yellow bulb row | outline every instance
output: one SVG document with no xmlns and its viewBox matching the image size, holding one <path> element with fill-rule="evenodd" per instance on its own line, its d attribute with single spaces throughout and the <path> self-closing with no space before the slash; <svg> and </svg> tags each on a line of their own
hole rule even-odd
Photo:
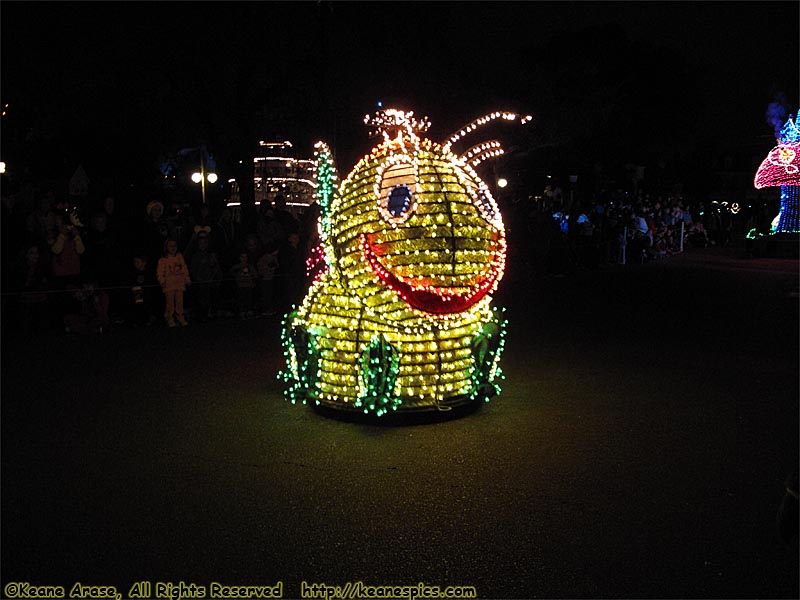
<svg viewBox="0 0 800 600">
<path fill-rule="evenodd" d="M 330 345 L 326 342 L 322 343 L 322 347 L 352 351 L 356 351 L 356 344 L 360 342 L 362 351 L 368 342 L 377 333 L 391 334 L 393 344 L 404 351 L 415 353 L 422 352 L 451 351 L 463 348 L 475 330 L 473 321 L 464 326 L 454 326 L 446 330 L 437 328 L 419 330 L 412 327 L 410 323 L 390 329 L 386 327 L 386 323 L 364 318 L 358 320 L 362 328 L 358 329 L 349 326 L 350 322 L 346 320 L 347 326 L 338 326 L 328 313 L 320 311 L 311 319 L 310 332 L 315 335 L 325 334 L 330 340 Z M 313 321 L 324 321 L 325 325 L 313 324 Z M 472 321 L 479 319 L 477 314 Z"/>
<path fill-rule="evenodd" d="M 471 349 L 467 346 L 457 347 L 439 353 L 428 350 L 429 346 L 419 343 L 416 347 L 417 351 L 412 351 L 401 361 L 401 368 L 409 368 L 416 365 L 439 365 L 443 371 L 459 369 L 466 367 L 471 359 Z M 320 353 L 321 358 L 327 361 L 330 370 L 337 372 L 346 372 L 353 369 L 353 365 L 358 362 L 366 348 L 366 344 L 339 339 L 331 340 L 331 344 L 321 344 Z M 398 349 L 408 350 L 408 345 L 402 346 L 398 343 Z"/>
<path fill-rule="evenodd" d="M 422 267 L 433 265 L 455 263 L 456 267 L 469 265 L 478 268 L 475 272 L 484 271 L 490 268 L 494 261 L 495 251 L 490 241 L 480 243 L 476 240 L 462 240 L 452 238 L 448 241 L 457 247 L 440 251 L 431 251 L 427 249 L 401 252 L 389 253 L 383 256 L 381 260 L 381 264 L 412 265 L 418 265 Z"/>
<path fill-rule="evenodd" d="M 428 405 L 431 401 L 440 402 L 451 396 L 469 393 L 472 381 L 468 378 L 464 378 L 439 385 L 429 385 L 425 384 L 400 386 L 396 387 L 395 391 L 402 399 L 402 407 L 407 408 L 412 408 L 416 406 Z M 355 400 L 362 388 L 356 385 L 348 385 L 342 381 L 321 381 L 315 398 L 323 403 L 334 404 L 355 405 Z"/>
<path fill-rule="evenodd" d="M 414 256 L 397 255 L 397 260 L 391 260 L 387 258 L 383 260 L 384 268 L 388 268 L 396 276 L 406 281 L 411 280 L 415 281 L 414 285 L 418 287 L 421 285 L 417 280 L 432 278 L 438 282 L 436 287 L 461 286 L 472 286 L 478 281 L 482 281 L 491 275 L 494 269 L 488 261 L 466 260 L 467 253 L 459 251 L 444 255 L 440 254 L 438 260 L 427 259 L 417 262 Z M 350 271 L 350 280 L 354 286 L 377 286 L 375 276 L 371 268 L 359 264 L 357 256 L 343 257 L 343 263 Z M 380 293 L 376 289 L 371 293 Z M 455 260 L 448 259 L 451 255 Z"/>
<path fill-rule="evenodd" d="M 467 332 L 461 329 L 465 324 L 469 327 L 476 321 L 481 321 L 490 309 L 490 297 L 485 297 L 464 313 L 431 316 L 412 309 L 390 290 L 383 288 L 369 295 L 360 302 L 356 296 L 348 293 L 334 273 L 327 273 L 312 287 L 305 302 L 299 311 L 300 318 L 305 320 L 310 313 L 319 313 L 323 315 L 341 315 L 342 311 L 361 314 L 362 326 L 376 331 L 398 329 L 406 334 L 424 335 L 428 332 L 437 331 L 453 331 L 455 336 L 463 335 Z"/>
<path fill-rule="evenodd" d="M 449 248 L 443 240 L 448 236 L 439 235 L 435 238 L 428 236 L 428 229 L 411 223 L 397 229 L 390 228 L 372 233 L 370 239 L 373 243 L 392 242 L 400 242 L 404 244 L 408 244 L 411 250 L 428 248 L 433 249 L 437 247 Z M 443 225 L 437 225 L 437 229 L 445 231 L 448 226 L 454 228 L 454 233 L 452 237 L 471 240 L 495 239 L 497 233 L 486 227 L 485 222 L 481 225 L 475 222 L 474 217 L 462 217 L 460 213 L 453 212 L 450 216 L 451 221 Z M 355 239 L 360 243 L 360 231 L 353 231 L 351 235 L 339 237 L 342 242 L 350 242 Z"/>
<path fill-rule="evenodd" d="M 397 385 L 401 387 L 412 385 L 426 385 L 433 381 L 447 383 L 458 380 L 469 375 L 469 369 L 472 363 L 470 359 L 443 364 L 433 363 L 421 363 L 413 365 L 400 365 Z M 345 363 L 322 360 L 319 367 L 319 380 L 330 383 L 342 382 L 346 385 L 357 385 L 361 374 L 360 366 Z"/>
<path fill-rule="evenodd" d="M 474 272 L 475 274 L 485 272 L 491 268 L 495 252 L 477 248 L 460 249 L 437 251 L 426 250 L 389 253 L 383 254 L 379 259 L 380 264 L 385 268 L 393 266 L 416 266 L 420 268 L 420 276 L 430 269 L 436 272 L 441 272 L 440 265 L 448 265 L 452 267 L 447 269 L 448 274 Z M 374 276 L 371 267 L 365 265 L 360 253 L 354 251 L 342 256 L 341 261 L 342 267 L 352 271 L 354 276 L 356 271 Z"/>
</svg>

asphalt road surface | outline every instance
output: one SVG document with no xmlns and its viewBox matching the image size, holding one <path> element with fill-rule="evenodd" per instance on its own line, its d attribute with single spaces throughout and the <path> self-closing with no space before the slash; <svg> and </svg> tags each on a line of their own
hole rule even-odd
<svg viewBox="0 0 800 600">
<path fill-rule="evenodd" d="M 135 582 L 252 585 L 283 583 L 283 597 L 300 597 L 302 582 L 336 584 L 474 586 L 480 598 L 567 597 L 798 598 L 798 554 L 778 537 L 776 517 L 786 478 L 798 463 L 798 260 L 738 258 L 733 250 L 708 249 L 641 266 L 607 266 L 562 277 L 531 278 L 512 268 L 497 300 L 508 307 L 509 335 L 503 362 L 506 378 L 501 395 L 472 413 L 439 422 L 404 426 L 341 421 L 283 401 L 276 373 L 282 364 L 278 318 L 193 324 L 185 329 L 116 330 L 96 337 L 3 335 L 2 346 L 2 593 L 9 594 L 9 584 L 60 585 L 69 593 L 75 583 L 116 586 L 124 598 Z"/>
</svg>

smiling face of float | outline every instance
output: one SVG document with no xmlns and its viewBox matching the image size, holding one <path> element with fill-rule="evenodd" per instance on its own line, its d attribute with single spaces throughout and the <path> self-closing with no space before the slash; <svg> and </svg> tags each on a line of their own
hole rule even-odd
<svg viewBox="0 0 800 600">
<path fill-rule="evenodd" d="M 499 210 L 489 191 L 474 171 L 456 157 L 430 141 L 404 137 L 379 145 L 358 164 L 343 183 L 332 207 L 331 238 L 339 269 L 351 290 L 363 298 L 368 305 L 379 305 L 388 291 L 413 308 L 435 316 L 465 312 L 494 290 L 503 273 L 506 249 L 504 230 Z"/>
</svg>

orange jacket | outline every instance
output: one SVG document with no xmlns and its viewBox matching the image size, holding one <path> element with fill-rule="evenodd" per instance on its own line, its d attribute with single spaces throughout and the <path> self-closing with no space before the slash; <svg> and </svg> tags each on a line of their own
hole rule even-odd
<svg viewBox="0 0 800 600">
<path fill-rule="evenodd" d="M 167 256 L 159 259 L 157 269 L 157 274 L 158 280 L 164 291 L 185 290 L 186 285 L 190 283 L 189 270 L 181 253 L 178 253 L 174 256 Z"/>
</svg>

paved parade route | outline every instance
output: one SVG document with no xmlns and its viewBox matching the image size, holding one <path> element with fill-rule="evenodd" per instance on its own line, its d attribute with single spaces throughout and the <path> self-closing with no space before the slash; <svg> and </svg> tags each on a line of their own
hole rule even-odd
<svg viewBox="0 0 800 600">
<path fill-rule="evenodd" d="M 438 423 L 393 426 L 335 420 L 283 401 L 276 373 L 282 362 L 277 318 L 195 324 L 185 329 L 117 330 L 96 338 L 53 334 L 23 340 L 4 334 L 2 352 L 2 581 L 71 587 L 76 583 L 113 586 L 125 597 L 136 582 L 273 586 L 282 581 L 283 597 L 300 597 L 303 582 L 333 584 L 474 586 L 482 598 L 563 597 L 798 597 L 797 551 L 782 545 L 775 520 L 785 481 L 798 459 L 798 262 L 792 259 L 737 259 L 734 252 L 709 249 L 641 266 L 615 267 L 531 280 L 512 267 L 497 299 L 508 307 L 509 335 L 503 365 L 507 377 L 502 395 L 472 414 Z"/>
</svg>

